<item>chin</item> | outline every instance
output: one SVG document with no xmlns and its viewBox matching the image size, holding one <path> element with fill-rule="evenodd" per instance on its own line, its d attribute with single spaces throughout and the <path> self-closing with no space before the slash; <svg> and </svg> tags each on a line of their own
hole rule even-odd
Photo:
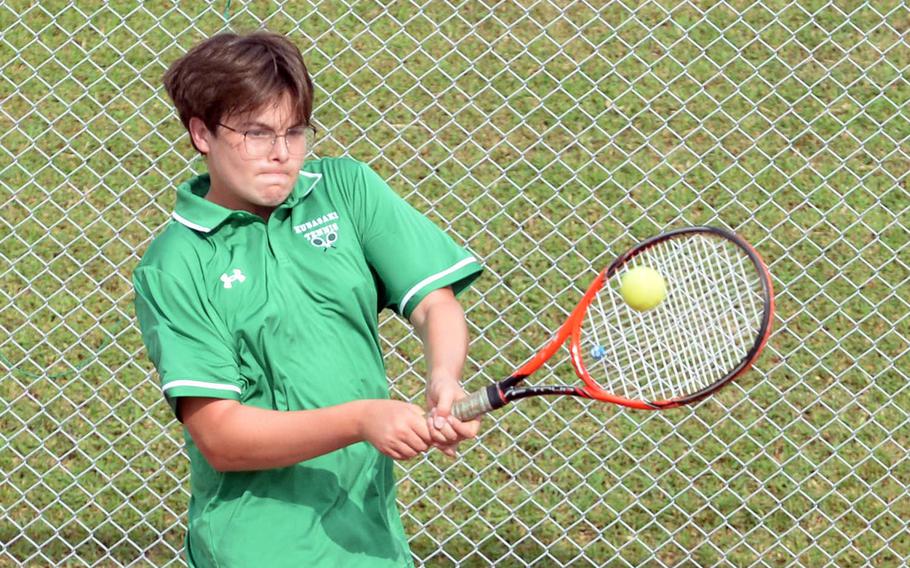
<svg viewBox="0 0 910 568">
<path fill-rule="evenodd" d="M 262 206 L 270 206 L 272 207 L 277 206 L 284 202 L 286 198 L 290 195 L 292 188 L 282 188 L 278 189 L 268 188 L 260 194 L 259 204 Z"/>
</svg>

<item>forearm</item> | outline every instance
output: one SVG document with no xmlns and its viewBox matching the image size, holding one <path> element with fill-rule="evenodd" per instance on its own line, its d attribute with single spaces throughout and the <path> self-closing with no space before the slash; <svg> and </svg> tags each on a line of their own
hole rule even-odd
<svg viewBox="0 0 910 568">
<path fill-rule="evenodd" d="M 468 332 L 464 312 L 450 289 L 439 289 L 426 296 L 412 314 L 411 320 L 424 345 L 429 383 L 427 389 L 428 414 L 427 422 L 435 444 L 446 454 L 454 458 L 456 445 L 463 440 L 475 437 L 479 430 L 479 421 L 462 423 L 450 415 L 452 404 L 464 396 L 464 392 L 460 385 L 468 347 Z"/>
<path fill-rule="evenodd" d="M 351 402 L 331 407 L 301 411 L 285 411 L 267 410 L 228 401 L 201 406 L 194 412 L 186 414 L 186 424 L 197 446 L 212 466 L 221 471 L 246 471 L 284 467 L 322 455 L 364 440 L 362 429 L 363 421 L 367 419 L 371 400 Z"/>
<path fill-rule="evenodd" d="M 427 308 L 425 317 L 417 327 L 419 334 L 424 345 L 424 350 L 427 363 L 427 376 L 430 381 L 443 380 L 460 381 L 468 349 L 468 331 L 463 310 L 460 304 L 453 299 L 452 301 L 435 303 Z"/>
</svg>

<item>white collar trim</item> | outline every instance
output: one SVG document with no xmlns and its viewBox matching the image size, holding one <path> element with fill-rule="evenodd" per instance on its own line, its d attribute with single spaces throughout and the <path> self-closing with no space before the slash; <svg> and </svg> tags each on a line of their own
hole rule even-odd
<svg viewBox="0 0 910 568">
<path fill-rule="evenodd" d="M 321 173 L 309 172 L 300 170 L 299 174 L 306 177 L 311 179 L 313 181 L 309 187 L 306 192 L 301 195 L 301 198 L 306 197 L 314 189 L 317 184 L 321 181 L 322 175 Z"/>
<path fill-rule="evenodd" d="M 180 223 L 194 230 L 206 233 L 210 232 L 212 228 L 205 227 L 194 223 L 181 216 L 175 212 L 171 213 L 173 218 Z"/>
</svg>

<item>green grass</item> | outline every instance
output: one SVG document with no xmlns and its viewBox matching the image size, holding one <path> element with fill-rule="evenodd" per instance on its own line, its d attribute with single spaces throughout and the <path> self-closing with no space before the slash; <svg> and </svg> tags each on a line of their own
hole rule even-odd
<svg viewBox="0 0 910 568">
<path fill-rule="evenodd" d="M 249 30 L 263 20 L 274 30 L 292 33 L 315 76 L 321 156 L 347 154 L 370 162 L 398 191 L 481 257 L 488 271 L 464 297 L 472 329 L 470 389 L 507 374 L 547 338 L 599 268 L 633 242 L 669 227 L 704 223 L 732 227 L 756 244 L 771 266 L 778 294 L 777 332 L 755 372 L 696 408 L 649 414 L 569 400 L 524 402 L 487 420 L 483 436 L 452 463 L 437 455 L 400 466 L 400 500 L 414 555 L 427 565 L 476 564 L 784 564 L 897 565 L 910 560 L 910 540 L 902 519 L 910 518 L 910 405 L 908 360 L 910 89 L 908 78 L 910 11 L 896 0 L 844 2 L 611 2 L 596 14 L 581 3 L 467 3 L 455 9 L 442 2 L 359 3 L 351 9 L 295 1 L 276 14 L 271 2 L 232 3 L 233 26 Z M 173 183 L 201 168 L 159 85 L 166 65 L 199 39 L 222 28 L 225 4 L 145 2 L 28 2 L 17 0 L 0 5 L 0 253 L 2 401 L 0 564 L 169 563 L 182 545 L 187 469 L 179 430 L 162 399 L 135 326 L 128 275 L 174 205 Z M 398 396 L 422 401 L 422 352 L 399 319 L 384 317 L 387 362 Z M 569 381 L 571 372 L 558 361 L 550 370 Z"/>
</svg>

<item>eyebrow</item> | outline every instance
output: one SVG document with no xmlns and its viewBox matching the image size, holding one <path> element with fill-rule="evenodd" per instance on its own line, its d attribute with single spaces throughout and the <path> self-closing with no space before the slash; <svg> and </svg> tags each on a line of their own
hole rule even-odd
<svg viewBox="0 0 910 568">
<path fill-rule="evenodd" d="M 247 121 L 242 123 L 237 127 L 241 129 L 253 127 L 259 127 L 270 130 L 275 131 L 275 129 L 270 125 L 257 121 Z M 298 128 L 304 125 L 304 121 L 300 121 L 295 123 L 288 127 L 288 129 Z"/>
</svg>

